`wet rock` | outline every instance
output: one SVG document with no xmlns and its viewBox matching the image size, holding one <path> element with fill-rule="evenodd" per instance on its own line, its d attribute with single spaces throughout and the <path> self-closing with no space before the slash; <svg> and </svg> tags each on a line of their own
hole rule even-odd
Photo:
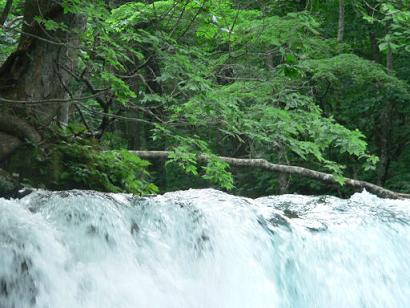
<svg viewBox="0 0 410 308">
<path fill-rule="evenodd" d="M 203 231 L 197 239 L 195 245 L 194 244 L 194 249 L 197 255 L 197 257 L 199 257 L 203 256 L 206 251 L 212 250 L 212 246 L 211 244 L 210 237 Z"/>
<path fill-rule="evenodd" d="M 283 214 L 287 217 L 291 219 L 298 218 L 299 218 L 299 217 L 298 213 L 289 209 L 285 209 L 283 212 Z"/>
<path fill-rule="evenodd" d="M 22 185 L 18 182 L 16 178 L 12 177 L 10 174 L 5 171 L 1 169 L 0 170 L 0 197 L 9 199 L 10 198 L 15 198 L 19 197 L 19 191 L 22 187 Z"/>
<path fill-rule="evenodd" d="M 5 308 L 31 307 L 35 305 L 37 296 L 39 291 L 38 290 L 31 272 L 32 262 L 28 259 L 15 255 L 14 261 L 11 265 L 13 275 L 0 276 L 0 307 Z"/>
<path fill-rule="evenodd" d="M 130 231 L 132 235 L 137 235 L 140 231 L 140 229 L 137 223 L 136 222 L 132 222 Z"/>
<path fill-rule="evenodd" d="M 278 214 L 275 214 L 268 220 L 271 225 L 275 227 L 283 227 L 290 228 L 289 223 L 284 217 Z"/>
<path fill-rule="evenodd" d="M 328 228 L 327 225 L 323 224 L 319 225 L 321 226 L 313 227 L 306 227 L 308 230 L 314 233 L 317 232 L 322 232 L 327 231 Z"/>
<path fill-rule="evenodd" d="M 92 225 L 91 225 L 87 227 L 87 234 L 92 235 L 96 235 L 98 233 L 97 228 L 96 226 Z"/>
</svg>

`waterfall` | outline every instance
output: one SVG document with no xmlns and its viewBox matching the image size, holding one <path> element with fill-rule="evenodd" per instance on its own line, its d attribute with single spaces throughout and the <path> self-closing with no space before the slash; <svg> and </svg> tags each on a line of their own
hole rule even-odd
<svg viewBox="0 0 410 308">
<path fill-rule="evenodd" d="M 121 194 L 106 194 L 83 191 L 55 192 L 37 191 L 19 200 L 0 200 L 0 308 L 71 308 L 75 307 L 94 308 L 249 308 L 286 307 L 410 307 L 410 202 L 380 199 L 366 192 L 356 194 L 347 200 L 326 196 L 315 197 L 288 195 L 250 199 L 232 196 L 215 190 L 208 189 L 182 191 L 144 198 Z"/>
</svg>

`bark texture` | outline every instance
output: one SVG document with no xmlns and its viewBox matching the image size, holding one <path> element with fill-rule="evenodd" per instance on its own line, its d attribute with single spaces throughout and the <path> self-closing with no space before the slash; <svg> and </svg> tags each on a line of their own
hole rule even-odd
<svg viewBox="0 0 410 308">
<path fill-rule="evenodd" d="M 306 177 L 314 179 L 331 184 L 337 184 L 337 182 L 331 174 L 317 171 L 302 167 L 277 164 L 271 163 L 264 159 L 244 159 L 220 156 L 219 159 L 233 166 L 249 167 L 265 169 L 270 171 Z M 345 185 L 358 189 L 365 189 L 372 193 L 384 198 L 400 199 L 405 198 L 410 198 L 410 194 L 405 194 L 394 192 L 377 185 L 364 181 L 356 180 L 348 178 L 345 178 Z M 129 151 L 144 159 L 167 159 L 170 152 L 166 151 Z M 202 161 L 206 161 L 207 159 L 206 155 L 199 155 L 198 160 Z"/>
<path fill-rule="evenodd" d="M 377 184 L 383 186 L 387 180 L 388 172 L 391 160 L 391 144 L 392 130 L 394 110 L 394 102 L 390 100 L 385 105 L 381 112 L 379 121 L 380 125 L 379 132 L 379 147 L 380 151 L 379 155 L 380 159 L 378 168 L 377 173 Z M 393 74 L 393 51 L 389 48 L 386 55 L 386 68 L 389 75 Z"/>
<path fill-rule="evenodd" d="M 62 98 L 68 97 L 65 90 L 72 77 L 62 69 L 62 65 L 70 67 L 74 66 L 77 58 L 79 30 L 85 26 L 85 21 L 83 17 L 71 14 L 64 14 L 60 1 L 46 0 L 26 0 L 24 8 L 24 23 L 20 40 L 16 51 L 10 55 L 0 69 L 0 98 L 18 101 L 37 101 Z M 27 139 L 33 142 L 40 142 L 40 134 L 35 131 L 40 130 L 49 125 L 51 121 L 58 120 L 58 115 L 65 114 L 66 108 L 63 103 L 49 103 L 23 104 L 0 101 L 0 133 L 0 144 L 5 144 L 10 137 L 16 137 L 22 141 Z M 63 23 L 74 31 L 69 32 L 63 31 L 47 31 L 42 24 L 35 20 L 36 16 L 49 20 Z M 0 161 L 9 153 L 3 148 Z M 67 117 L 63 117 L 65 122 Z"/>
<path fill-rule="evenodd" d="M 17 148 L 21 146 L 22 142 L 19 138 L 13 136 L 5 133 L 0 132 L 0 158 L 6 158 L 17 149 Z"/>
<path fill-rule="evenodd" d="M 344 0 L 339 0 L 339 10 L 338 27 L 337 40 L 338 42 L 342 42 L 344 38 L 345 26 L 345 5 Z"/>
<path fill-rule="evenodd" d="M 378 46 L 378 42 L 377 38 L 376 33 L 374 30 L 370 30 L 369 34 L 369 38 L 372 51 L 372 57 L 375 62 L 380 63 L 381 63 L 381 55 L 380 50 Z"/>
</svg>

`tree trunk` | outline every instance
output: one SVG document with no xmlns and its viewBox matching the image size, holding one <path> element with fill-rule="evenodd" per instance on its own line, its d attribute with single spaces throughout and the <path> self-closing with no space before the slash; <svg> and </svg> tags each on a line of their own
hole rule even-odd
<svg viewBox="0 0 410 308">
<path fill-rule="evenodd" d="M 0 157 L 7 158 L 9 154 L 13 153 L 17 148 L 21 146 L 22 142 L 19 138 L 13 136 L 5 133 L 0 132 Z"/>
<path fill-rule="evenodd" d="M 339 12 L 338 25 L 337 40 L 338 42 L 342 42 L 344 38 L 345 24 L 345 5 L 344 0 L 339 0 Z"/>
<path fill-rule="evenodd" d="M 274 58 L 272 50 L 269 50 L 266 54 L 266 68 L 268 71 L 272 71 L 274 68 L 274 61 L 273 57 Z"/>
<path fill-rule="evenodd" d="M 377 170 L 377 184 L 381 186 L 385 184 L 387 177 L 388 168 L 390 163 L 389 142 L 390 130 L 391 120 L 390 122 L 391 113 L 389 109 L 390 106 L 386 106 L 383 110 L 379 119 L 380 123 L 379 149 L 380 147 L 379 155 L 379 164 Z"/>
<path fill-rule="evenodd" d="M 386 59 L 386 66 L 388 74 L 392 74 L 393 72 L 393 53 L 390 47 L 387 52 Z"/>
<path fill-rule="evenodd" d="M 377 37 L 375 31 L 371 30 L 370 29 L 369 36 L 372 52 L 372 57 L 375 62 L 380 63 L 381 63 L 381 56 L 380 51 L 378 46 Z"/>
<path fill-rule="evenodd" d="M 379 119 L 380 123 L 380 145 L 379 143 L 380 151 L 380 159 L 378 168 L 377 173 L 377 184 L 383 186 L 386 182 L 388 170 L 390 163 L 391 158 L 390 157 L 390 143 L 392 127 L 393 106 L 393 102 L 389 101 L 383 109 Z M 393 54 L 391 49 L 388 49 L 386 57 L 386 67 L 389 74 L 393 74 Z"/>
<path fill-rule="evenodd" d="M 0 138 L 0 145 L 11 137 L 16 137 L 23 141 L 27 139 L 37 143 L 39 134 L 34 132 L 45 127 L 57 118 L 58 114 L 65 114 L 61 108 L 63 104 L 59 103 L 41 103 L 37 104 L 19 103 L 17 101 L 28 102 L 48 99 L 67 98 L 66 87 L 72 77 L 62 69 L 62 65 L 72 68 L 76 63 L 79 41 L 78 31 L 67 32 L 61 31 L 48 31 L 34 19 L 37 15 L 41 18 L 63 23 L 70 29 L 78 30 L 85 27 L 85 21 L 83 17 L 71 14 L 65 14 L 59 1 L 47 0 L 26 0 L 24 7 L 24 23 L 20 40 L 16 51 L 11 54 L 0 69 L 0 113 L 6 117 L 0 118 L 0 130 L 2 134 Z M 29 132 L 29 135 L 16 135 L 11 128 L 5 132 L 4 127 L 11 127 L 20 132 Z M 0 155 L 0 161 L 7 155 L 11 153 L 9 149 Z M 7 103 L 4 99 L 16 101 L 14 104 Z M 16 123 L 12 116 L 19 119 Z M 32 138 L 36 134 L 36 138 Z"/>
</svg>

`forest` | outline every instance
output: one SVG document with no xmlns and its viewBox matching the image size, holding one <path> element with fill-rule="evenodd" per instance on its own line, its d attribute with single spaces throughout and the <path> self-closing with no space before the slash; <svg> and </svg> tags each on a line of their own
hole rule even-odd
<svg viewBox="0 0 410 308">
<path fill-rule="evenodd" d="M 212 187 L 238 195 L 253 197 L 287 193 L 324 194 L 346 197 L 363 188 L 382 197 L 407 197 L 410 189 L 410 0 L 171 0 L 157 1 L 93 0 L 0 0 L 0 197 L 16 197 L 22 187 L 55 190 L 80 189 L 148 195 L 191 188 Z"/>
<path fill-rule="evenodd" d="M 410 83 L 410 0 L 0 0 L 0 308 L 316 308 L 320 307 L 383 308 L 410 307 Z"/>
</svg>

